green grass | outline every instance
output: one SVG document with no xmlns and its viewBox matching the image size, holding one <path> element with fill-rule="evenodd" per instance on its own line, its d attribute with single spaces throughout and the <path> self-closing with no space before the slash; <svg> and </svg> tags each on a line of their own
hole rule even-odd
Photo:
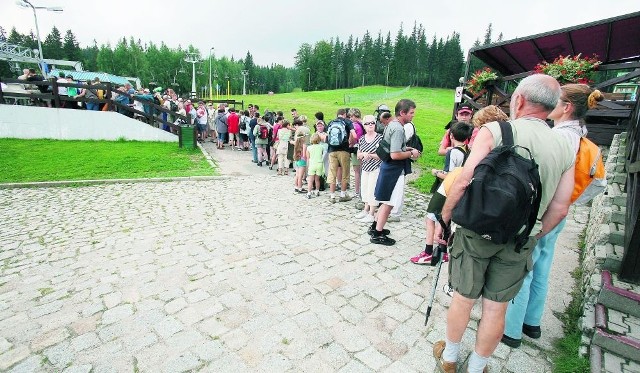
<svg viewBox="0 0 640 373">
<path fill-rule="evenodd" d="M 213 175 L 215 171 L 206 160 L 200 150 L 179 148 L 177 143 L 128 141 L 69 141 L 41 139 L 37 140 L 5 139 L 0 139 L 0 182 L 26 182 L 72 180 L 167 177 Z"/>
<path fill-rule="evenodd" d="M 580 285 L 582 274 L 582 264 L 585 245 L 584 244 L 584 231 L 580 238 L 579 246 L 581 250 L 580 263 L 572 273 L 574 280 L 574 284 L 572 294 L 572 299 L 563 314 L 558 316 L 563 323 L 563 328 L 565 336 L 557 341 L 555 345 L 556 349 L 553 358 L 555 373 L 569 373 L 590 372 L 590 367 L 589 360 L 579 354 L 579 350 L 581 343 L 582 332 L 579 323 L 580 318 L 583 312 L 584 293 L 581 289 Z"/>
<path fill-rule="evenodd" d="M 251 103 L 259 105 L 261 114 L 267 109 L 271 111 L 282 110 L 286 118 L 290 120 L 290 109 L 296 108 L 299 114 L 307 115 L 311 124 L 317 111 L 322 111 L 327 122 L 335 117 L 337 109 L 347 107 L 360 109 L 363 115 L 372 114 L 379 104 L 386 104 L 393 110 L 397 101 L 402 98 L 407 98 L 416 102 L 417 108 L 414 123 L 424 146 L 424 153 L 417 163 L 422 169 L 443 168 L 443 157 L 436 154 L 439 144 L 444 132 L 444 126 L 451 118 L 453 110 L 454 89 L 411 88 L 401 96 L 384 100 L 385 86 L 368 86 L 356 88 L 326 91 L 302 92 L 268 95 L 231 96 L 230 99 L 244 100 L 245 106 Z M 414 185 L 422 192 L 427 193 L 435 178 L 428 172 L 423 172 L 420 178 L 416 180 Z M 389 96 L 403 89 L 403 87 L 388 88 Z M 362 101 L 354 101 L 354 97 L 363 97 Z M 349 102 L 345 103 L 346 96 L 352 97 Z"/>
</svg>

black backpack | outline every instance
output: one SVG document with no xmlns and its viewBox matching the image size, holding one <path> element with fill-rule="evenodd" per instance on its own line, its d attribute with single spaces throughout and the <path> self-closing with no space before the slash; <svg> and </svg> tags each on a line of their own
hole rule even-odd
<svg viewBox="0 0 640 373">
<path fill-rule="evenodd" d="M 416 128 L 414 124 L 410 122 L 413 127 L 413 133 L 410 138 L 406 141 L 406 145 L 413 148 L 417 150 L 421 153 L 423 152 L 423 146 L 422 142 L 420 138 L 417 134 Z"/>
<path fill-rule="evenodd" d="M 514 144 L 512 128 L 508 122 L 499 122 L 504 144 L 495 148 L 476 166 L 473 176 L 462 197 L 453 210 L 452 220 L 461 226 L 468 229 L 497 244 L 504 244 L 510 241 L 515 241 L 515 248 L 518 252 L 526 243 L 536 221 L 542 194 L 542 188 L 537 164 L 533 158 L 529 149 Z M 516 153 L 517 148 L 524 149 L 529 155 L 528 159 Z"/>
</svg>

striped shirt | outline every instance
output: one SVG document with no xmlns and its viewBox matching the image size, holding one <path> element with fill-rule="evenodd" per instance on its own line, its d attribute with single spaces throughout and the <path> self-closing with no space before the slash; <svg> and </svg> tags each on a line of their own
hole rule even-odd
<svg viewBox="0 0 640 373">
<path fill-rule="evenodd" d="M 359 151 L 366 153 L 375 153 L 378 144 L 382 139 L 382 135 L 376 133 L 375 137 L 372 142 L 366 142 L 366 135 L 364 135 L 359 139 L 358 146 Z M 370 172 L 375 170 L 380 167 L 382 161 L 378 159 L 368 159 L 362 161 L 362 171 Z"/>
</svg>

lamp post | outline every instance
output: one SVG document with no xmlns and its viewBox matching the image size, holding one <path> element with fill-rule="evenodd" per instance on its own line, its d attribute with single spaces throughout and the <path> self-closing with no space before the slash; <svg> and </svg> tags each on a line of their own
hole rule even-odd
<svg viewBox="0 0 640 373">
<path fill-rule="evenodd" d="M 227 81 L 227 92 L 226 90 L 227 96 L 227 101 L 229 98 L 229 91 L 230 87 L 229 76 L 228 74 L 225 74 L 225 78 Z"/>
<path fill-rule="evenodd" d="M 36 9 L 44 9 L 48 11 L 57 12 L 61 12 L 64 10 L 60 7 L 49 7 L 35 6 L 28 0 L 17 0 L 16 4 L 23 7 L 31 7 L 33 11 L 35 23 L 37 40 L 38 42 L 39 57 L 40 63 L 39 63 L 43 78 L 46 74 L 44 66 L 44 60 L 41 41 L 39 31 L 38 23 L 37 18 Z"/>
<path fill-rule="evenodd" d="M 242 70 L 241 73 L 243 77 L 243 92 L 242 94 L 243 96 L 246 95 L 246 77 L 248 76 L 249 72 L 248 70 Z"/>
<path fill-rule="evenodd" d="M 385 95 L 386 95 L 388 91 L 389 77 L 389 73 L 390 61 L 389 57 L 385 57 L 387 61 L 387 71 L 386 76 L 385 91 Z"/>
<path fill-rule="evenodd" d="M 218 75 L 217 70 L 214 70 L 214 79 L 216 82 L 216 100 L 220 99 L 219 98 L 219 84 L 217 83 Z"/>
<path fill-rule="evenodd" d="M 212 52 L 214 49 L 215 48 L 211 47 L 209 52 L 209 99 L 211 100 L 213 99 L 212 82 L 212 66 L 211 62 L 212 58 Z"/>
<path fill-rule="evenodd" d="M 188 52 L 190 53 L 186 53 L 184 61 L 190 63 L 192 63 L 192 81 L 191 94 L 191 98 L 196 98 L 197 94 L 196 87 L 195 74 L 195 65 L 198 61 L 200 57 L 196 54 L 198 53 Z"/>
<path fill-rule="evenodd" d="M 310 69 L 309 67 L 307 68 L 308 74 L 308 91 L 312 90 L 310 88 Z"/>
</svg>

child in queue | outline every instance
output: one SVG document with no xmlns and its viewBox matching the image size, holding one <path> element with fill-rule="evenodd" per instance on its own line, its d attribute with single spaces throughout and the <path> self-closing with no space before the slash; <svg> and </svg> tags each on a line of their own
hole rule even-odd
<svg viewBox="0 0 640 373">
<path fill-rule="evenodd" d="M 320 178 L 324 173 L 324 157 L 326 153 L 326 147 L 321 142 L 321 135 L 317 132 L 312 135 L 310 140 L 311 144 L 305 151 L 308 165 L 308 189 L 307 198 L 311 198 L 312 195 L 319 196 L 320 182 Z"/>
<path fill-rule="evenodd" d="M 296 137 L 293 151 L 293 159 L 295 163 L 296 167 L 295 176 L 295 182 L 294 193 L 304 193 L 308 191 L 303 188 L 303 179 L 307 169 L 307 148 L 305 140 L 305 136 L 306 135 L 302 134 Z"/>
</svg>

